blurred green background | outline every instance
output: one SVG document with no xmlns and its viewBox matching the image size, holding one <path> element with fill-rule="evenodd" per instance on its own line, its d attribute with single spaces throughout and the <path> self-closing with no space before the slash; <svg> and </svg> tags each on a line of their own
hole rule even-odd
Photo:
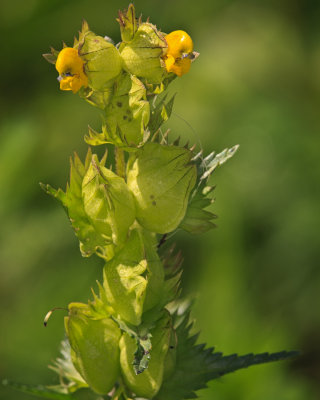
<svg viewBox="0 0 320 400">
<path fill-rule="evenodd" d="M 201 0 L 190 2 L 179 0 L 136 0 L 136 9 L 164 31 L 186 29 L 194 39 L 195 47 L 201 54 L 189 73 L 172 84 L 171 93 L 177 92 L 175 111 L 169 124 L 174 136 L 179 135 L 203 147 L 206 153 L 239 143 L 241 147 L 236 156 L 214 174 L 211 182 L 217 185 L 212 211 L 218 214 L 218 229 L 202 236 L 178 234 L 174 238 L 185 252 L 184 292 L 197 297 L 193 315 L 201 332 L 200 339 L 228 354 L 299 349 L 304 353 L 298 360 L 249 368 L 215 381 L 199 393 L 202 399 L 229 400 L 306 400 L 320 399 L 320 251 L 319 234 L 320 64 L 320 3 L 316 1 L 280 0 L 259 1 Z M 0 340 L 0 376 L 19 382 L 34 384 L 56 382 L 56 376 L 46 367 L 58 354 L 58 345 L 64 334 L 63 311 L 56 311 L 45 330 L 42 323 L 46 311 L 56 306 L 65 306 L 72 301 L 86 301 L 90 296 L 90 289 L 101 276 L 101 259 L 81 259 L 77 242 L 62 208 L 40 190 L 39 181 L 64 188 L 69 172 L 68 158 L 75 150 L 83 157 L 87 151 L 83 139 L 88 124 L 99 129 L 99 112 L 74 95 L 59 91 L 56 70 L 40 56 L 52 46 L 60 50 L 63 41 L 71 45 L 84 17 L 96 33 L 110 36 L 117 42 L 120 38 L 116 18 L 117 9 L 128 6 L 127 1 L 87 0 L 0 0 L 1 59 L 0 68 L 0 254 L 1 274 L 0 285 L 1 317 Z M 29 400 L 31 396 L 0 388 L 0 399 Z"/>
</svg>

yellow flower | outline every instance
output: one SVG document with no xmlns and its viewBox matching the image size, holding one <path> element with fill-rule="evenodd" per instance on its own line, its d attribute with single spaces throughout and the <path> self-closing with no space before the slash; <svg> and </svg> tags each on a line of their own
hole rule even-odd
<svg viewBox="0 0 320 400">
<path fill-rule="evenodd" d="M 79 55 L 77 49 L 68 47 L 61 50 L 57 58 L 55 66 L 59 74 L 58 79 L 60 83 L 60 90 L 70 90 L 74 93 L 78 92 L 82 86 L 87 87 L 88 85 L 88 79 L 84 72 L 83 66 L 84 66 L 83 61 Z"/>
<path fill-rule="evenodd" d="M 164 56 L 164 60 L 167 71 L 175 73 L 179 77 L 188 72 L 190 68 L 192 59 L 194 58 L 193 51 L 193 42 L 190 36 L 185 32 L 181 30 L 176 30 L 165 36 L 168 47 L 166 55 Z"/>
</svg>

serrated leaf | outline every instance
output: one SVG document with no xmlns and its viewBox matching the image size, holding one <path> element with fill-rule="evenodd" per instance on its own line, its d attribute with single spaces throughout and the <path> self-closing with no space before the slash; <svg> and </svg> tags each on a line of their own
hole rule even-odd
<svg viewBox="0 0 320 400">
<path fill-rule="evenodd" d="M 289 352 L 283 351 L 278 353 L 249 354 L 242 356 L 236 354 L 225 356 L 220 352 L 214 352 L 214 348 L 205 348 L 204 344 L 195 344 L 197 340 L 198 336 L 189 334 L 194 324 L 189 322 L 188 306 L 182 320 L 176 319 L 175 326 L 179 320 L 180 325 L 176 328 L 177 339 L 177 359 L 174 373 L 167 380 L 163 382 L 161 389 L 155 398 L 157 400 L 182 400 L 197 397 L 195 391 L 206 387 L 207 382 L 220 377 L 231 372 L 254 365 L 287 359 L 297 355 L 298 353 L 294 351 Z"/>
<path fill-rule="evenodd" d="M 214 214 L 203 209 L 214 203 L 212 197 L 207 197 L 214 189 L 214 187 L 200 185 L 196 190 L 191 198 L 190 202 L 188 206 L 186 214 L 181 224 L 180 223 L 180 228 L 188 232 L 193 234 L 197 234 L 204 233 L 217 226 L 211 221 L 218 217 Z"/>
<path fill-rule="evenodd" d="M 40 385 L 29 385 L 12 382 L 7 380 L 2 380 L 2 384 L 16 390 L 29 394 L 48 399 L 59 400 L 73 400 L 76 398 L 69 394 L 67 394 L 59 393 L 49 389 L 47 387 Z"/>
</svg>

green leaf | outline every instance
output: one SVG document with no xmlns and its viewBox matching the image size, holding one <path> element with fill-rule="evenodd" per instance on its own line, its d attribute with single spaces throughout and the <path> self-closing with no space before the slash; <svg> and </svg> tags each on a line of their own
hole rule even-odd
<svg viewBox="0 0 320 400">
<path fill-rule="evenodd" d="M 47 387 L 40 385 L 29 385 L 12 382 L 5 379 L 2 382 L 3 385 L 25 393 L 48 399 L 61 400 L 73 400 L 76 398 L 69 394 L 67 394 L 59 393 L 49 389 Z"/>
<path fill-rule="evenodd" d="M 198 335 L 191 335 L 190 332 L 194 323 L 189 322 L 189 313 L 188 309 L 183 320 L 175 318 L 179 325 L 176 330 L 177 338 L 177 348 L 176 363 L 175 370 L 166 381 L 164 381 L 159 392 L 155 398 L 157 400 L 180 400 L 192 398 L 197 398 L 195 391 L 206 387 L 207 382 L 239 369 L 246 368 L 253 365 L 282 360 L 290 358 L 299 355 L 294 351 L 289 352 L 285 351 L 276 353 L 249 354 L 242 356 L 235 354 L 225 356 L 220 352 L 214 352 L 214 348 L 205 348 L 205 344 L 200 344 L 196 345 Z M 179 316 L 179 311 L 175 316 Z"/>
</svg>

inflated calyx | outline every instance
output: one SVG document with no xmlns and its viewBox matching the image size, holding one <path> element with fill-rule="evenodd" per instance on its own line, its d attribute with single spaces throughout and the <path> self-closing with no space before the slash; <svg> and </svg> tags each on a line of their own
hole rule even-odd
<svg viewBox="0 0 320 400">
<path fill-rule="evenodd" d="M 77 303 L 71 303 L 68 308 L 70 313 L 65 319 L 65 327 L 71 348 L 71 355 L 73 363 L 76 369 L 91 388 L 91 389 L 100 394 L 107 394 L 113 387 L 120 374 L 120 370 L 119 357 L 120 357 L 119 344 L 121 333 L 117 324 L 109 318 L 94 319 L 87 304 Z"/>
<path fill-rule="evenodd" d="M 130 236 L 121 251 L 109 262 L 104 266 L 104 286 L 107 299 L 117 315 L 121 319 L 134 325 L 140 325 L 143 312 L 149 310 L 159 303 L 163 294 L 164 273 L 162 264 L 157 253 L 155 240 L 150 233 L 138 228 L 131 231 Z"/>
<path fill-rule="evenodd" d="M 133 155 L 128 163 L 127 178 L 128 185 L 134 196 L 136 207 L 136 217 L 139 223 L 145 228 L 151 231 L 164 234 L 172 231 L 177 228 L 179 224 L 185 215 L 190 193 L 195 184 L 197 174 L 195 165 L 191 163 L 192 153 L 188 149 L 175 146 L 167 146 L 156 143 L 148 143 Z"/>
</svg>

